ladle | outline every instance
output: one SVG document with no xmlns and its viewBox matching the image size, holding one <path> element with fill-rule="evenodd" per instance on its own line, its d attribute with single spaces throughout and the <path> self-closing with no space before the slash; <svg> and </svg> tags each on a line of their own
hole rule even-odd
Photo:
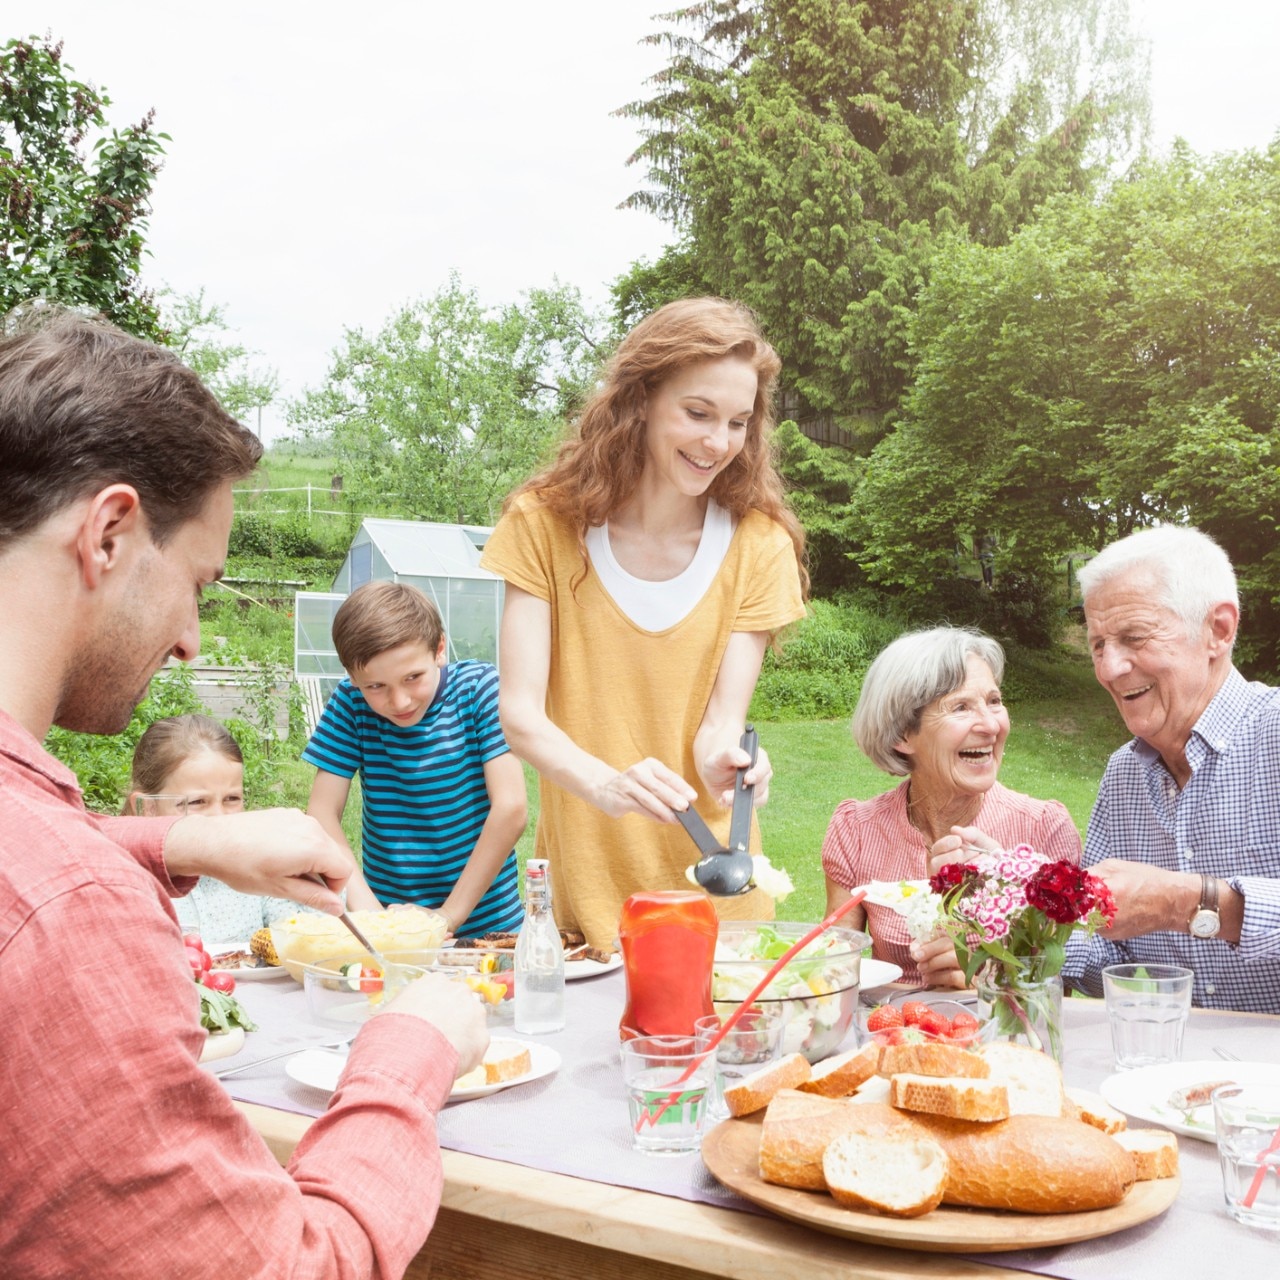
<svg viewBox="0 0 1280 1280">
<path fill-rule="evenodd" d="M 691 807 L 683 811 L 673 811 L 703 855 L 694 868 L 694 876 L 699 885 L 714 896 L 733 896 L 749 890 L 754 868 L 753 860 L 748 850 L 754 786 L 744 784 L 745 772 L 756 763 L 759 741 L 753 725 L 747 725 L 739 745 L 750 755 L 750 764 L 738 770 L 735 781 L 728 847 L 722 847 L 698 813 Z"/>
</svg>

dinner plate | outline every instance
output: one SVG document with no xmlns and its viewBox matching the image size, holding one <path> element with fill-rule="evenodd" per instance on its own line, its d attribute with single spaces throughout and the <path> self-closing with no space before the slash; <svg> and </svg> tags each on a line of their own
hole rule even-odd
<svg viewBox="0 0 1280 1280">
<path fill-rule="evenodd" d="M 1280 1085 L 1280 1063 L 1223 1061 L 1214 1059 L 1153 1065 L 1113 1074 L 1101 1083 L 1100 1092 L 1110 1105 L 1132 1117 L 1158 1124 L 1179 1134 L 1209 1142 L 1216 1142 L 1212 1110 L 1209 1104 L 1196 1108 L 1188 1119 L 1185 1113 L 1168 1105 L 1167 1099 L 1174 1091 L 1202 1083 L 1231 1081 L 1241 1084 Z"/>
<path fill-rule="evenodd" d="M 860 965 L 860 987 L 865 990 L 894 982 L 902 976 L 903 970 L 900 966 L 880 960 L 863 958 Z"/>
<path fill-rule="evenodd" d="M 347 1061 L 346 1054 L 316 1049 L 302 1051 L 288 1060 L 285 1065 L 286 1073 L 295 1081 L 329 1093 L 336 1089 L 340 1074 Z M 519 1085 L 528 1083 L 553 1073 L 560 1066 L 561 1054 L 548 1046 L 531 1041 L 520 1040 L 516 1042 L 529 1050 L 531 1066 L 529 1071 L 513 1079 L 466 1089 L 452 1091 L 447 1099 L 449 1103 L 483 1097 Z"/>
<path fill-rule="evenodd" d="M 1174 1202 L 1181 1184 L 1179 1177 L 1136 1183 L 1119 1204 L 1109 1209 L 1057 1214 L 1035 1214 L 945 1206 L 917 1218 L 899 1219 L 841 1207 L 826 1193 L 805 1191 L 765 1183 L 757 1170 L 762 1112 L 753 1117 L 726 1120 L 704 1137 L 701 1149 L 704 1164 L 719 1181 L 748 1200 L 780 1216 L 831 1234 L 883 1246 L 932 1252 L 987 1253 L 1062 1245 L 1100 1237 L 1142 1223 L 1160 1214 Z"/>
<path fill-rule="evenodd" d="M 566 980 L 574 980 L 596 976 L 613 971 L 620 967 L 623 963 L 621 953 L 613 952 L 607 962 L 602 963 L 595 960 L 583 958 L 565 961 L 565 974 Z"/>
<path fill-rule="evenodd" d="M 215 963 L 214 971 L 229 973 L 237 982 L 246 981 L 261 981 L 287 975 L 287 971 L 283 966 L 241 967 L 221 969 Z M 230 942 L 209 944 L 204 947 L 210 956 L 215 958 L 226 953 L 240 951 L 249 952 L 250 946 L 249 941 L 234 941 Z"/>
</svg>

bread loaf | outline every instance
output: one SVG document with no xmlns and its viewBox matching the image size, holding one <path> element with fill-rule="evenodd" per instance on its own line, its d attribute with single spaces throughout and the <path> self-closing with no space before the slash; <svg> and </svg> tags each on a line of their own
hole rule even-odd
<svg viewBox="0 0 1280 1280">
<path fill-rule="evenodd" d="M 750 1114 L 765 1107 L 781 1088 L 794 1088 L 811 1077 L 810 1065 L 803 1055 L 795 1052 L 746 1076 L 724 1090 L 724 1101 L 731 1115 L 736 1117 Z"/>
<path fill-rule="evenodd" d="M 948 1171 L 948 1160 L 942 1148 L 932 1139 L 905 1132 L 872 1138 L 850 1131 L 829 1142 L 823 1157 L 823 1172 L 828 1189 L 836 1202 L 847 1207 L 899 1217 L 918 1217 L 935 1209 L 941 1201 Z"/>
<path fill-rule="evenodd" d="M 824 1153 L 831 1140 L 845 1132 L 857 1132 L 868 1137 L 879 1137 L 892 1132 L 922 1135 L 904 1115 L 883 1104 L 862 1106 L 792 1090 L 781 1090 L 769 1104 L 762 1125 L 759 1152 L 759 1172 L 763 1181 L 808 1190 L 826 1190 L 823 1168 Z"/>
<path fill-rule="evenodd" d="M 1161 1129 L 1146 1128 L 1142 1129 L 1127 1129 L 1112 1135 L 1113 1139 L 1132 1159 L 1136 1181 L 1147 1181 L 1173 1177 L 1178 1175 L 1178 1144 L 1174 1133 Z"/>
<path fill-rule="evenodd" d="M 957 1077 L 939 1077 L 909 1074 L 897 1074 L 890 1078 L 890 1103 L 899 1109 L 980 1122 L 993 1122 L 1007 1118 L 1009 1114 L 1009 1099 L 1004 1085 L 992 1080 Z"/>
<path fill-rule="evenodd" d="M 1010 1115 L 1040 1115 L 1058 1117 L 1063 1115 L 1065 1097 L 1061 1069 L 1053 1058 L 1028 1046 L 998 1040 L 984 1046 L 980 1052 L 988 1064 L 991 1079 L 1004 1085 L 1008 1095 Z"/>
<path fill-rule="evenodd" d="M 991 1070 L 986 1059 L 978 1054 L 956 1045 L 937 1042 L 922 1042 L 902 1045 L 886 1045 L 880 1051 L 878 1074 L 886 1078 L 901 1073 L 941 1077 L 988 1078 Z"/>
<path fill-rule="evenodd" d="M 850 1095 L 875 1074 L 881 1053 L 880 1046 L 874 1043 L 869 1043 L 860 1049 L 830 1057 L 812 1067 L 810 1079 L 799 1084 L 799 1090 L 833 1098 Z"/>
</svg>

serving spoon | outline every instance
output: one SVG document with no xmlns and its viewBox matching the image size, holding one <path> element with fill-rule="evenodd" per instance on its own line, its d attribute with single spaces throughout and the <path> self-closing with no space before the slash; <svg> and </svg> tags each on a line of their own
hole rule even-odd
<svg viewBox="0 0 1280 1280">
<path fill-rule="evenodd" d="M 750 764 L 738 770 L 735 781 L 728 847 L 721 846 L 700 815 L 691 807 L 682 811 L 673 811 L 677 819 L 690 835 L 703 856 L 693 868 L 695 880 L 709 893 L 716 896 L 733 896 L 748 891 L 754 871 L 754 863 L 748 850 L 754 785 L 747 786 L 744 781 L 746 771 L 756 763 L 759 741 L 757 731 L 749 723 L 739 744 L 750 756 Z"/>
<path fill-rule="evenodd" d="M 340 913 L 338 918 L 380 967 L 385 976 L 392 966 L 371 943 L 356 924 L 348 911 L 344 908 Z M 328 888 L 326 881 L 317 873 L 306 873 L 308 878 L 323 887 Z"/>
</svg>

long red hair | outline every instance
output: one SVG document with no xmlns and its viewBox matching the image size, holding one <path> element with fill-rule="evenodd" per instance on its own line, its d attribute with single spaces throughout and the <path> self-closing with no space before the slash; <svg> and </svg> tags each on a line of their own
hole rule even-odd
<svg viewBox="0 0 1280 1280">
<path fill-rule="evenodd" d="M 803 528 L 785 503 L 784 486 L 773 462 L 774 394 L 781 363 L 748 308 L 725 299 L 706 297 L 672 301 L 646 317 L 622 339 L 604 370 L 602 382 L 585 405 L 550 465 L 510 493 L 503 508 L 528 491 L 538 496 L 548 508 L 574 528 L 586 566 L 585 534 L 589 528 L 603 524 L 636 490 L 646 461 L 645 403 L 655 388 L 690 365 L 730 357 L 747 360 L 757 372 L 757 391 L 744 446 L 732 463 L 710 484 L 708 495 L 738 520 L 757 509 L 783 526 L 792 540 L 805 596 L 808 590 Z"/>
</svg>

